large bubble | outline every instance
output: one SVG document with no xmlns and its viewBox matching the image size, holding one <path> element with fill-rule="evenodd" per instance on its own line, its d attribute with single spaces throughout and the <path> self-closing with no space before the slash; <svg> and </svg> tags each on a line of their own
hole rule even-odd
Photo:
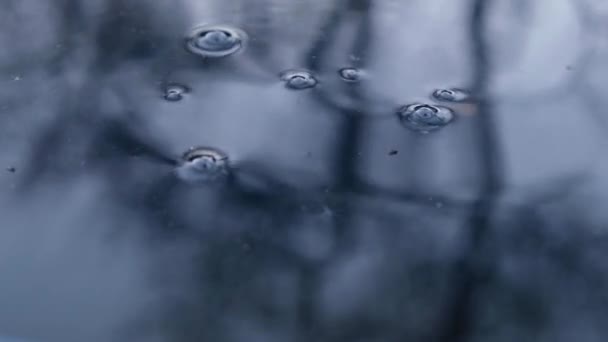
<svg viewBox="0 0 608 342">
<path fill-rule="evenodd" d="M 247 38 L 245 32 L 239 29 L 228 26 L 220 25 L 207 25 L 197 27 L 190 33 L 186 39 L 186 49 L 192 53 L 204 57 L 224 57 L 235 53 L 245 46 Z"/>
<path fill-rule="evenodd" d="M 398 108 L 397 114 L 402 124 L 409 129 L 422 133 L 428 133 L 440 129 L 450 123 L 454 118 L 454 114 L 452 110 L 446 107 L 417 103 Z"/>
<path fill-rule="evenodd" d="M 203 147 L 191 148 L 191 149 L 184 153 L 176 170 L 178 177 L 183 180 L 190 183 L 213 183 L 227 179 L 230 173 L 229 162 L 227 154 L 215 148 Z"/>
<path fill-rule="evenodd" d="M 311 72 L 304 70 L 288 70 L 281 73 L 280 76 L 281 80 L 285 82 L 285 86 L 290 89 L 297 90 L 301 90 L 315 87 L 318 82 Z"/>
</svg>

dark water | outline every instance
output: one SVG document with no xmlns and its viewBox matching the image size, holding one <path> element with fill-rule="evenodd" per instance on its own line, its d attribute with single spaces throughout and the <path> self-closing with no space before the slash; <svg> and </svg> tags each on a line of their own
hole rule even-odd
<svg viewBox="0 0 608 342">
<path fill-rule="evenodd" d="M 365 342 L 438 341 L 605 341 L 608 337 L 608 163 L 605 157 L 608 120 L 608 7 L 604 0 L 441 0 L 434 1 L 362 0 L 310 1 L 248 0 L 214 1 L 74 0 L 5 0 L 0 15 L 0 301 L 0 341 L 128 341 L 332 341 Z"/>
</svg>

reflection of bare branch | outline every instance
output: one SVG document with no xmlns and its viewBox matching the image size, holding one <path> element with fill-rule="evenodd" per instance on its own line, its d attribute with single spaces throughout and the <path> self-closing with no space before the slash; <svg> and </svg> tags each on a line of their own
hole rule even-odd
<svg viewBox="0 0 608 342">
<path fill-rule="evenodd" d="M 320 63 L 324 60 L 325 54 L 324 56 L 325 51 L 329 48 L 332 41 L 334 39 L 342 19 L 342 17 L 345 13 L 346 4 L 347 0 L 337 0 L 329 16 L 319 30 L 319 35 L 313 44 L 306 56 L 305 64 L 307 68 L 314 72 L 318 72 L 321 66 Z"/>
<path fill-rule="evenodd" d="M 46 173 L 57 168 L 55 157 L 58 152 L 70 150 L 71 139 L 79 139 L 86 134 L 91 134 L 90 141 L 72 150 L 84 153 L 82 155 L 71 153 L 76 157 L 69 173 L 75 172 L 81 166 L 86 164 L 87 168 L 104 165 L 118 157 L 143 157 L 162 164 L 171 165 L 176 165 L 176 159 L 162 149 L 148 137 L 143 137 L 130 127 L 129 122 L 112 119 L 97 118 L 92 120 L 79 112 L 83 107 L 77 106 L 55 120 L 39 138 L 32 154 L 23 180 L 25 186 L 30 186 Z M 90 100 L 95 98 L 95 93 L 82 97 Z"/>
<path fill-rule="evenodd" d="M 490 236 L 491 222 L 491 216 L 494 210 L 497 195 L 502 185 L 502 169 L 491 103 L 487 90 L 491 69 L 485 32 L 485 26 L 488 9 L 492 2 L 488 0 L 472 0 L 471 8 L 470 29 L 473 68 L 474 72 L 472 83 L 473 93 L 480 95 L 478 104 L 480 113 L 476 118 L 476 144 L 479 148 L 479 153 L 482 160 L 482 173 L 479 198 L 473 206 L 468 222 L 467 249 L 459 260 L 455 264 L 453 278 L 453 290 L 439 337 L 440 341 L 460 342 L 469 340 L 474 327 L 475 313 L 478 303 L 478 291 L 487 281 L 491 271 L 492 257 L 486 249 L 487 240 Z"/>
<path fill-rule="evenodd" d="M 353 43 L 349 56 L 345 56 L 344 65 L 364 69 L 368 62 L 371 44 L 371 17 L 369 13 L 371 6 L 367 0 L 340 0 L 332 10 L 322 27 L 319 35 L 305 57 L 305 66 L 314 72 L 321 72 L 323 65 L 327 58 L 326 54 L 331 47 L 339 39 L 338 30 L 342 24 L 348 24 L 344 18 L 353 11 L 356 15 L 357 30 L 352 38 Z M 336 85 L 329 82 L 312 90 L 316 100 L 322 105 L 342 115 L 365 115 L 369 119 L 378 117 L 380 118 L 390 116 L 395 105 L 387 99 L 369 96 L 371 92 L 365 89 L 365 83 L 349 84 L 341 82 Z M 365 109 L 360 105 L 365 101 Z"/>
<path fill-rule="evenodd" d="M 336 145 L 334 149 L 333 157 L 334 183 L 333 188 L 340 192 L 358 187 L 358 175 L 357 154 L 361 146 L 361 135 L 364 122 L 359 114 L 367 110 L 367 102 L 359 86 L 346 88 L 347 95 L 355 106 L 349 108 L 338 105 L 329 106 L 340 113 L 340 126 Z M 307 57 L 307 67 L 313 71 L 319 71 L 333 42 L 337 38 L 336 33 L 344 15 L 350 11 L 355 12 L 359 19 L 358 26 L 359 30 L 354 38 L 351 53 L 366 56 L 370 48 L 371 12 L 371 0 L 349 0 L 339 1 L 332 11 L 328 20 L 322 28 Z M 321 273 L 317 268 L 303 270 L 299 307 L 299 318 L 304 341 L 319 340 L 318 332 L 313 331 L 316 324 L 316 295 L 319 291 Z M 334 219 L 336 247 L 334 245 L 334 256 L 338 253 L 344 253 L 349 248 L 353 246 L 349 231 L 352 225 L 352 209 L 349 203 L 345 201 L 337 209 L 341 213 Z M 326 96 L 323 103 L 332 103 Z M 362 58 L 360 63 L 366 63 L 368 58 Z"/>
</svg>

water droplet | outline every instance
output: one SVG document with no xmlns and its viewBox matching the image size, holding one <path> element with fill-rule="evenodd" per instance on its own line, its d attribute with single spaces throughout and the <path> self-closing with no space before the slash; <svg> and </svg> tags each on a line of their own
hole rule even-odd
<svg viewBox="0 0 608 342">
<path fill-rule="evenodd" d="M 213 148 L 201 147 L 192 148 L 182 155 L 182 159 L 176 170 L 178 177 L 187 182 L 200 183 L 210 183 L 220 181 L 226 179 L 229 175 L 229 163 L 228 156 L 223 152 Z"/>
<path fill-rule="evenodd" d="M 451 88 L 447 89 L 438 89 L 433 92 L 432 96 L 435 100 L 443 102 L 466 102 L 471 100 L 471 96 L 470 93 L 464 90 L 456 88 Z"/>
<path fill-rule="evenodd" d="M 318 82 L 314 76 L 310 72 L 303 70 L 289 70 L 281 73 L 280 78 L 285 82 L 285 86 L 290 89 L 299 90 L 305 89 L 312 88 L 316 86 Z"/>
<path fill-rule="evenodd" d="M 192 30 L 186 39 L 186 49 L 194 54 L 205 57 L 224 57 L 235 53 L 241 49 L 245 44 L 247 36 L 244 31 L 229 26 L 217 25 L 207 25 L 205 26 L 200 26 Z"/>
<path fill-rule="evenodd" d="M 351 82 L 356 82 L 360 81 L 361 77 L 362 77 L 361 72 L 359 69 L 350 67 L 346 67 L 339 70 L 338 72 L 340 76 L 344 81 Z"/>
<path fill-rule="evenodd" d="M 428 133 L 437 130 L 450 123 L 454 118 L 454 114 L 452 110 L 446 107 L 415 103 L 400 108 L 397 112 L 402 124 L 408 128 L 423 133 Z"/>
<path fill-rule="evenodd" d="M 174 102 L 182 100 L 183 96 L 188 93 L 189 93 L 190 89 L 184 85 L 173 83 L 174 84 L 169 84 L 165 87 L 164 92 L 164 98 L 165 100 Z"/>
</svg>

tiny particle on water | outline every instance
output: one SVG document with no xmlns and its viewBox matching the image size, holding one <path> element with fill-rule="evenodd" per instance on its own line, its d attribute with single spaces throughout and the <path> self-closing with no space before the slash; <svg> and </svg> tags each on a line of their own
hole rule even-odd
<svg viewBox="0 0 608 342">
<path fill-rule="evenodd" d="M 450 88 L 448 89 L 438 89 L 433 92 L 432 97 L 435 100 L 443 102 L 453 102 L 457 103 L 470 101 L 471 97 L 470 93 L 462 89 L 454 88 Z"/>
<path fill-rule="evenodd" d="M 15 173 L 16 172 L 16 168 L 14 167 L 9 167 L 8 166 L 7 171 L 11 173 Z"/>
<path fill-rule="evenodd" d="M 361 80 L 361 72 L 359 69 L 350 67 L 341 68 L 338 72 L 340 76 L 344 81 L 349 82 L 357 82 Z"/>
<path fill-rule="evenodd" d="M 182 100 L 184 95 L 190 92 L 189 88 L 183 85 L 175 83 L 172 83 L 167 85 L 164 90 L 164 94 L 163 96 L 165 100 L 169 101 L 174 102 Z"/>
<path fill-rule="evenodd" d="M 20 77 L 22 76 L 16 75 L 12 78 L 14 82 L 15 81 L 19 81 L 23 78 Z"/>
<path fill-rule="evenodd" d="M 392 150 L 387 153 L 391 156 L 394 156 L 398 154 L 400 152 L 397 150 Z"/>
<path fill-rule="evenodd" d="M 441 202 L 436 202 L 435 205 L 436 208 L 439 209 L 443 208 L 444 204 Z"/>
<path fill-rule="evenodd" d="M 409 129 L 423 133 L 428 133 L 432 131 L 435 131 L 449 124 L 454 118 L 454 114 L 452 110 L 446 107 L 426 104 L 415 103 L 401 107 L 397 110 L 397 114 L 402 124 Z"/>
<path fill-rule="evenodd" d="M 288 70 L 283 72 L 279 75 L 281 80 L 285 82 L 285 86 L 290 89 L 296 90 L 300 90 L 312 88 L 316 86 L 318 82 L 316 78 L 309 71 L 303 70 Z"/>
<path fill-rule="evenodd" d="M 247 37 L 244 31 L 227 25 L 204 25 L 193 29 L 186 38 L 186 49 L 192 53 L 204 57 L 224 57 L 235 53 L 244 47 Z"/>
<path fill-rule="evenodd" d="M 176 172 L 179 178 L 185 181 L 195 183 L 212 183 L 226 179 L 230 174 L 228 156 L 223 152 L 215 148 L 203 147 L 197 147 L 190 149 L 182 155 L 181 161 L 177 167 Z"/>
</svg>

